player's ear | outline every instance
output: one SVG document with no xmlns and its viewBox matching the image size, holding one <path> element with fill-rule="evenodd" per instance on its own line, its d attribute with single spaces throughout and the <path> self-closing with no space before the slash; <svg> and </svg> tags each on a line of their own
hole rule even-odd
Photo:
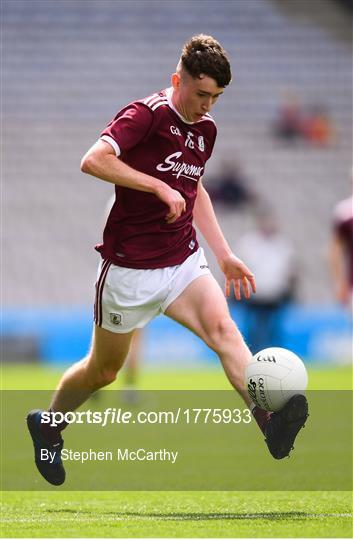
<svg viewBox="0 0 353 540">
<path fill-rule="evenodd" d="M 178 89 L 180 85 L 180 81 L 181 79 L 179 74 L 175 72 L 172 76 L 171 79 L 172 86 L 174 90 Z"/>
</svg>

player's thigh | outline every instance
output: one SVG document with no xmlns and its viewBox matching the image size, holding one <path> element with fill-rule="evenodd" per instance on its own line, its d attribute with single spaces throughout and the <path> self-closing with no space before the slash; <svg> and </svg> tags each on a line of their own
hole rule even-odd
<svg viewBox="0 0 353 540">
<path fill-rule="evenodd" d="M 127 333 L 115 333 L 95 325 L 94 325 L 91 349 L 87 361 L 87 369 L 94 371 L 104 371 L 108 373 L 116 373 L 122 366 L 128 354 L 130 347 L 132 338 L 134 334 L 134 330 Z"/>
<path fill-rule="evenodd" d="M 220 340 L 227 336 L 231 337 L 238 333 L 236 326 L 230 315 L 227 303 L 222 290 L 213 276 L 209 274 L 197 278 L 189 284 L 187 288 L 169 305 L 165 312 L 167 316 L 178 322 L 191 330 L 204 340 L 210 347 L 217 348 Z"/>
</svg>

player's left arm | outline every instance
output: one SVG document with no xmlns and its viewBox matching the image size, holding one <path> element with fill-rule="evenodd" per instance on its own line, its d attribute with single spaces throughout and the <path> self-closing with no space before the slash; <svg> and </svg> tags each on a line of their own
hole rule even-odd
<svg viewBox="0 0 353 540">
<path fill-rule="evenodd" d="M 204 237 L 216 257 L 221 269 L 225 275 L 226 280 L 225 289 L 226 296 L 230 296 L 231 286 L 233 284 L 235 296 L 237 300 L 241 300 L 241 287 L 242 287 L 246 298 L 250 298 L 251 290 L 256 293 L 256 288 L 255 277 L 249 268 L 237 257 L 233 254 L 229 245 L 224 236 L 215 214 L 211 200 L 200 179 L 198 186 L 198 190 L 193 215 L 195 223 Z"/>
</svg>

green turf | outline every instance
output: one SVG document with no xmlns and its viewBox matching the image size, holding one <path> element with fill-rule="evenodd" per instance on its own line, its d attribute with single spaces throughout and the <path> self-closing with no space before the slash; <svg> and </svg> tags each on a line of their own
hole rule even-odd
<svg viewBox="0 0 353 540">
<path fill-rule="evenodd" d="M 5 493 L 3 505 L 3 536 L 14 537 L 201 537 L 351 537 L 352 531 L 351 521 L 352 513 L 349 494 L 340 492 L 236 492 L 125 492 L 121 493 L 103 492 L 82 493 L 78 492 L 55 493 L 39 492 L 30 493 L 18 492 Z"/>
<path fill-rule="evenodd" d="M 2 537 L 112 537 L 206 537 L 305 537 L 352 538 L 352 508 L 350 492 L 290 492 L 121 492 L 64 492 L 53 489 L 47 492 L 2 492 Z M 142 372 L 139 382 L 139 389 L 226 389 L 230 387 L 221 369 L 210 369 L 201 371 L 177 372 L 168 371 Z M 55 387 L 62 371 L 36 365 L 32 366 L 5 366 L 2 372 L 2 389 L 49 389 Z M 309 370 L 310 389 L 350 389 L 352 380 L 350 367 L 331 368 L 313 368 Z M 122 376 L 115 386 L 119 387 L 123 382 Z"/>
<path fill-rule="evenodd" d="M 221 367 L 211 367 L 196 371 L 196 370 L 141 370 L 138 382 L 138 388 L 142 390 L 161 389 L 167 390 L 172 389 L 210 389 L 219 390 L 231 388 Z M 35 390 L 40 389 L 54 389 L 66 367 L 54 368 L 37 364 L 29 365 L 4 365 L 2 369 L 2 389 L 22 390 L 27 389 Z M 332 366 L 328 367 L 317 367 L 309 368 L 309 390 L 347 390 L 352 389 L 352 368 L 348 366 Z M 124 383 L 124 372 L 114 384 L 108 388 L 114 388 L 121 387 Z"/>
</svg>

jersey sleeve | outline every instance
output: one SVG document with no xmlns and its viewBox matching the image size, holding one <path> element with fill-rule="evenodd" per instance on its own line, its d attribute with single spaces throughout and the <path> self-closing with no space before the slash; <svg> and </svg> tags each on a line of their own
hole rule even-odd
<svg viewBox="0 0 353 540">
<path fill-rule="evenodd" d="M 217 128 L 215 124 L 213 124 L 213 128 L 210 143 L 210 149 L 209 154 L 207 159 L 210 159 L 211 156 L 213 151 L 216 140 L 217 134 Z"/>
<path fill-rule="evenodd" d="M 114 149 L 117 156 L 124 152 L 129 150 L 145 139 L 151 128 L 153 121 L 153 112 L 142 103 L 136 102 L 128 106 L 118 113 L 116 117 L 109 123 L 104 131 L 100 134 L 100 139 L 109 143 Z"/>
</svg>

